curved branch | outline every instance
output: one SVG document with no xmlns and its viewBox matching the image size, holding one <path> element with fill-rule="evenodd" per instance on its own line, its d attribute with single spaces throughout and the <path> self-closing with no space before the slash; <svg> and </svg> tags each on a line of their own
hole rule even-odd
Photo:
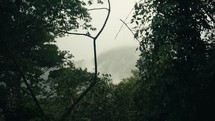
<svg viewBox="0 0 215 121">
<path fill-rule="evenodd" d="M 111 7 L 110 2 L 110 0 L 108 0 L 108 6 L 109 10 L 108 8 L 108 13 L 106 18 L 102 27 L 98 33 L 94 38 L 93 40 L 94 52 L 94 61 L 95 69 L 94 82 L 92 83 L 96 83 L 97 81 L 97 72 L 98 74 L 97 69 L 97 56 L 96 45 L 96 41 L 97 39 L 100 35 L 104 29 L 110 16 Z"/>
<path fill-rule="evenodd" d="M 97 39 L 100 35 L 104 29 L 106 25 L 110 15 L 111 8 L 110 4 L 110 0 L 108 0 L 108 13 L 103 25 L 98 33 L 95 37 L 89 36 L 85 34 L 69 33 L 71 34 L 78 35 L 82 35 L 90 37 L 92 40 L 93 38 L 94 54 L 94 62 L 95 66 L 94 64 L 95 68 L 94 78 L 93 80 L 88 87 L 78 98 L 75 102 L 70 104 L 70 106 L 66 109 L 65 113 L 61 116 L 59 121 L 64 121 L 69 114 L 71 114 L 71 113 L 78 104 L 87 94 L 95 85 L 97 81 L 97 60 L 96 45 L 96 41 Z"/>
<path fill-rule="evenodd" d="M 98 33 L 94 38 L 94 41 L 96 41 L 96 40 L 100 34 L 101 34 L 105 27 L 109 18 L 111 9 L 110 0 L 108 0 L 108 13 L 106 18 L 102 27 Z"/>
<path fill-rule="evenodd" d="M 86 36 L 94 40 L 94 41 L 97 40 L 97 39 L 104 29 L 106 25 L 109 18 L 111 9 L 110 0 L 108 0 L 108 8 L 100 8 L 88 9 L 91 10 L 99 10 L 103 9 L 108 10 L 108 12 L 105 20 L 103 25 L 96 36 L 94 37 L 89 34 L 79 33 L 75 33 L 58 30 L 60 31 L 68 34 L 75 35 L 81 35 Z"/>
</svg>

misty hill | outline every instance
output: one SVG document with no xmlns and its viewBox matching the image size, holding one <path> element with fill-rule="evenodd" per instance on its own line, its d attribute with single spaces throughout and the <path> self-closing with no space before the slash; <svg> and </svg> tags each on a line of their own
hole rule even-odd
<svg viewBox="0 0 215 121">
<path fill-rule="evenodd" d="M 121 48 L 116 48 L 108 51 L 99 55 L 98 56 L 98 72 L 103 73 L 107 73 L 112 75 L 112 78 L 114 83 L 117 83 L 122 80 L 121 79 L 131 76 L 131 70 L 134 69 L 135 69 L 136 62 L 138 58 L 139 52 L 136 51 L 136 47 L 119 47 Z M 90 62 L 86 60 L 84 60 L 76 62 L 76 65 L 80 67 L 86 67 L 90 70 L 93 70 L 93 65 L 92 59 Z"/>
</svg>

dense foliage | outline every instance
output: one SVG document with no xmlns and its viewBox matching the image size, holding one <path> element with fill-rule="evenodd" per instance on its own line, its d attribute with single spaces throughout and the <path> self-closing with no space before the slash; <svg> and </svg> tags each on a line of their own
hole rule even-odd
<svg viewBox="0 0 215 121">
<path fill-rule="evenodd" d="M 138 70 L 132 71 L 133 76 L 125 79 L 117 85 L 111 82 L 110 75 L 106 74 L 98 74 L 97 84 L 91 88 L 88 94 L 84 96 L 72 112 L 69 112 L 70 115 L 63 119 L 67 120 L 84 121 L 205 121 L 214 121 L 215 98 L 214 94 L 215 88 L 214 78 L 215 74 L 215 12 L 214 8 L 215 4 L 214 0 L 143 0 L 135 4 L 135 10 L 132 21 L 135 25 L 136 32 L 135 37 L 141 40 L 139 49 L 141 52 L 140 57 L 137 63 Z M 0 121 L 14 121 L 18 120 L 23 121 L 58 120 L 62 119 L 62 115 L 66 112 L 69 106 L 74 104 L 79 97 L 91 84 L 94 77 L 94 73 L 88 72 L 87 69 L 76 68 L 71 60 L 72 56 L 67 52 L 59 50 L 55 43 L 55 38 L 64 36 L 65 32 L 81 28 L 95 30 L 89 23 L 91 19 L 85 5 L 94 3 L 92 0 L 83 1 L 75 0 L 0 0 L 0 104 Z M 40 104 L 35 103 L 35 98 L 37 99 Z M 101 0 L 97 0 L 98 4 L 103 2 Z M 32 95 L 31 89 L 36 96 Z"/>
<path fill-rule="evenodd" d="M 214 45 L 215 39 L 214 35 L 215 25 L 214 17 L 215 7 L 214 9 L 215 2 L 210 0 L 144 0 L 144 2 L 137 3 L 135 6 L 135 10 L 134 19 L 131 21 L 136 23 L 136 37 L 142 38 L 140 47 L 141 53 L 140 58 L 137 63 L 137 66 L 140 72 L 141 81 L 141 85 L 136 97 L 138 110 L 141 114 L 138 120 L 153 121 L 190 121 L 215 120 L 213 111 L 215 107 L 215 101 L 214 90 L 215 84 L 214 79 L 215 73 L 214 66 L 215 68 Z"/>
<path fill-rule="evenodd" d="M 85 7 L 84 8 L 85 3 L 78 0 L 50 0 L 52 1 L 46 0 L 0 0 L 0 75 L 0 119 L 12 121 L 18 119 L 24 121 L 28 121 L 40 117 L 41 112 L 35 104 L 29 91 L 27 84 L 28 83 L 39 100 L 44 96 L 43 91 L 47 90 L 47 82 L 43 75 L 48 71 L 67 65 L 71 56 L 66 53 L 68 52 L 59 51 L 57 46 L 54 43 L 54 39 L 65 34 L 61 31 L 68 31 L 83 27 L 84 29 L 88 29 L 92 28 L 89 23 L 91 19 Z M 84 25 L 79 25 L 79 21 L 83 21 Z M 26 79 L 27 83 L 24 83 Z"/>
</svg>

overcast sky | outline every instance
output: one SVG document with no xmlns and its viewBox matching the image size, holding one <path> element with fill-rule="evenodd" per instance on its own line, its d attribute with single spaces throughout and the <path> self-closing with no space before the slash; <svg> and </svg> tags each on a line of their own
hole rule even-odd
<svg viewBox="0 0 215 121">
<path fill-rule="evenodd" d="M 133 47 L 134 49 L 133 51 L 135 55 L 135 47 L 138 47 L 138 43 L 137 41 L 133 39 L 133 36 L 129 30 L 124 26 L 120 33 L 119 34 L 116 39 L 115 37 L 120 28 L 122 24 L 121 20 L 119 19 L 125 20 L 125 19 L 134 6 L 135 2 L 135 0 L 110 0 L 111 4 L 111 12 L 110 17 L 106 26 L 104 30 L 97 40 L 97 51 L 98 55 L 102 55 L 102 53 L 106 53 L 108 51 L 114 52 L 110 50 L 112 50 L 117 48 L 128 47 Z M 79 36 L 71 35 L 66 37 L 60 38 L 57 39 L 57 44 L 61 50 L 67 50 L 75 56 L 74 61 L 92 60 L 93 56 L 93 52 L 92 39 L 83 36 Z M 92 22 L 93 26 L 97 27 L 99 29 L 103 23 L 105 18 L 107 14 L 107 11 L 103 10 L 99 10 L 101 11 L 91 11 L 91 15 L 93 20 Z M 132 13 L 129 18 L 126 22 L 129 23 L 132 15 Z M 90 64 L 89 66 L 85 64 L 86 66 L 90 67 Z M 106 0 L 102 1 L 106 2 Z M 106 5 L 108 4 L 104 4 L 104 6 Z"/>
</svg>

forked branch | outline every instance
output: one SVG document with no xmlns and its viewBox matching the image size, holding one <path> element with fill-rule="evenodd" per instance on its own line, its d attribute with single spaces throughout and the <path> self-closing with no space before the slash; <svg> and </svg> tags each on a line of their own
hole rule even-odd
<svg viewBox="0 0 215 121">
<path fill-rule="evenodd" d="M 108 1 L 108 8 L 105 8 L 105 9 L 109 11 L 108 12 L 104 22 L 101 28 L 98 32 L 95 37 L 94 37 L 90 35 L 78 33 L 72 33 L 66 32 L 67 34 L 76 35 L 81 35 L 86 36 L 92 39 L 93 40 L 94 62 L 95 70 L 94 74 L 94 78 L 93 80 L 88 87 L 78 98 L 75 102 L 70 104 L 70 106 L 66 109 L 64 114 L 61 116 L 59 121 L 64 121 L 69 114 L 71 114 L 71 113 L 74 109 L 85 96 L 95 85 L 97 81 L 97 72 L 98 74 L 97 67 L 97 58 L 96 43 L 97 39 L 100 35 L 104 29 L 106 25 L 110 15 L 111 9 L 110 0 L 106 0 Z M 90 10 L 95 10 L 104 9 L 104 8 L 94 8 L 96 9 L 92 9 Z"/>
</svg>

